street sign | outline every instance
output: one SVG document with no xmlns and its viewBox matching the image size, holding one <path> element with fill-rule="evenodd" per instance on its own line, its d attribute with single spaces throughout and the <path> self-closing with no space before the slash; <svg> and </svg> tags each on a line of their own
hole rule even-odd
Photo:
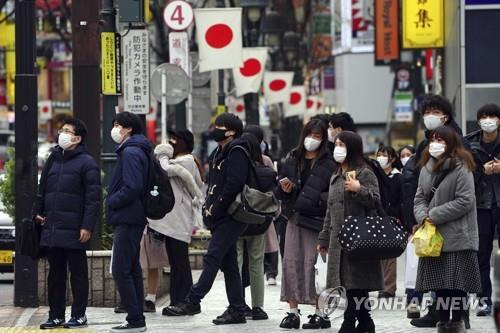
<svg viewBox="0 0 500 333">
<path fill-rule="evenodd" d="M 136 114 L 148 114 L 150 105 L 150 84 L 149 77 L 150 73 L 149 66 L 149 33 L 147 29 L 131 29 L 123 38 L 124 74 L 123 73 L 124 83 L 124 110 Z"/>
<path fill-rule="evenodd" d="M 119 34 L 112 32 L 101 32 L 101 70 L 102 92 L 103 95 L 117 95 L 121 94 L 121 72 L 120 68 L 121 48 L 120 41 L 121 43 L 121 38 Z"/>
<path fill-rule="evenodd" d="M 188 34 L 185 32 L 170 32 L 169 35 L 169 62 L 180 67 L 190 76 L 189 55 L 189 43 Z"/>
<path fill-rule="evenodd" d="M 177 31 L 181 31 L 185 30 L 192 24 L 194 17 L 193 10 L 190 4 L 185 1 L 180 0 L 176 0 L 171 2 L 166 6 L 163 14 L 166 25 L 171 29 Z"/>
</svg>

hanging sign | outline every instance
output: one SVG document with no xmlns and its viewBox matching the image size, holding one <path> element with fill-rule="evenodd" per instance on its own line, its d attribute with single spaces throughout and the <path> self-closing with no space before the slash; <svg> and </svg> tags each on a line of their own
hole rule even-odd
<svg viewBox="0 0 500 333">
<path fill-rule="evenodd" d="M 171 2 L 166 6 L 163 14 L 166 25 L 171 29 L 175 31 L 181 31 L 185 30 L 192 24 L 194 17 L 193 9 L 189 3 L 185 1 L 181 0 L 176 0 Z"/>
<path fill-rule="evenodd" d="M 402 0 L 402 7 L 403 35 L 402 41 L 403 48 L 407 49 L 436 48 L 440 48 L 444 46 L 444 0 Z"/>
<path fill-rule="evenodd" d="M 170 32 L 169 35 L 169 62 L 176 65 L 180 67 L 185 71 L 188 76 L 191 76 L 189 62 L 189 43 L 188 34 L 185 32 Z"/>
<path fill-rule="evenodd" d="M 131 29 L 123 38 L 124 72 L 124 110 L 136 114 L 148 114 L 150 106 L 150 78 L 149 59 L 149 32 L 145 29 Z"/>
<path fill-rule="evenodd" d="M 121 37 L 119 34 L 112 32 L 101 32 L 101 71 L 102 93 L 104 95 L 118 95 L 122 93 L 121 80 L 121 69 L 120 65 L 121 53 Z"/>
<path fill-rule="evenodd" d="M 398 62 L 400 57 L 399 32 L 399 0 L 375 0 L 375 65 L 389 65 L 392 63 Z"/>
</svg>

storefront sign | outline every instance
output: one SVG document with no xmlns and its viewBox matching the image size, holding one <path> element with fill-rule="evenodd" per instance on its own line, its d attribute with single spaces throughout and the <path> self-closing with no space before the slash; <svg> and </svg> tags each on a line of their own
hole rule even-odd
<svg viewBox="0 0 500 333">
<path fill-rule="evenodd" d="M 407 49 L 434 48 L 439 48 L 444 46 L 444 0 L 403 0 L 402 5 L 403 37 L 403 48 Z"/>
<path fill-rule="evenodd" d="M 413 121 L 413 113 L 412 106 L 413 96 L 412 92 L 396 91 L 394 97 L 394 120 L 397 122 L 409 122 Z"/>
<path fill-rule="evenodd" d="M 101 32 L 101 71 L 102 93 L 104 95 L 118 95 L 122 93 L 121 80 L 121 68 L 120 64 L 121 54 L 121 38 L 119 34 L 112 32 Z"/>
<path fill-rule="evenodd" d="M 124 110 L 130 112 L 138 114 L 148 114 L 150 106 L 150 80 L 149 57 L 149 32 L 145 29 L 139 30 L 130 30 L 123 38 L 124 70 Z"/>
<path fill-rule="evenodd" d="M 399 15 L 398 0 L 375 0 L 375 61 L 376 65 L 387 65 L 399 61 L 400 56 L 399 37 Z"/>
</svg>

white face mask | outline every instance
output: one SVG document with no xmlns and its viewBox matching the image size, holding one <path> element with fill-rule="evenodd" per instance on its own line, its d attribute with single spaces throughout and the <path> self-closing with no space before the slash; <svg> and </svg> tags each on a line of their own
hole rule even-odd
<svg viewBox="0 0 500 333">
<path fill-rule="evenodd" d="M 382 156 L 380 156 L 376 158 L 377 161 L 380 165 L 382 169 L 386 169 L 389 165 L 388 157 Z"/>
<path fill-rule="evenodd" d="M 347 154 L 347 149 L 344 147 L 337 146 L 334 150 L 333 156 L 336 162 L 341 163 L 342 163 L 345 161 Z"/>
<path fill-rule="evenodd" d="M 60 133 L 58 139 L 58 144 L 63 150 L 67 150 L 69 148 L 75 144 L 72 141 L 73 136 L 71 134 L 65 133 Z"/>
<path fill-rule="evenodd" d="M 121 144 L 123 140 L 123 135 L 119 132 L 121 131 L 121 127 L 113 127 L 113 128 L 111 131 L 111 136 L 114 141 L 118 144 Z"/>
<path fill-rule="evenodd" d="M 407 157 L 401 158 L 401 162 L 403 166 L 405 166 L 411 157 L 409 156 Z"/>
<path fill-rule="evenodd" d="M 438 158 L 444 153 L 446 149 L 446 145 L 442 143 L 436 142 L 431 142 L 429 146 L 429 154 L 433 157 L 437 159 Z"/>
<path fill-rule="evenodd" d="M 491 133 L 495 132 L 498 128 L 498 119 L 496 118 L 484 118 L 486 119 L 481 119 L 479 123 L 480 123 L 481 128 L 484 132 Z"/>
<path fill-rule="evenodd" d="M 431 115 L 427 115 L 425 116 L 424 117 L 424 124 L 427 129 L 432 131 L 433 130 L 443 125 L 443 116 Z"/>
<path fill-rule="evenodd" d="M 310 137 L 306 137 L 304 141 L 304 147 L 306 150 L 310 152 L 315 151 L 318 149 L 322 142 L 323 141 Z"/>
<path fill-rule="evenodd" d="M 328 131 L 328 138 L 329 142 L 334 143 L 335 143 L 336 137 L 337 136 L 335 130 L 331 128 L 329 128 Z"/>
</svg>

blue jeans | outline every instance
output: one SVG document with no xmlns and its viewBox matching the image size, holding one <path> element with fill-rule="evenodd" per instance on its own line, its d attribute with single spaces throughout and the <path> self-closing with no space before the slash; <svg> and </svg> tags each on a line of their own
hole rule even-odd
<svg viewBox="0 0 500 333">
<path fill-rule="evenodd" d="M 112 265 L 112 274 L 119 291 L 121 301 L 127 312 L 126 320 L 132 325 L 142 326 L 145 325 L 145 318 L 143 314 L 144 290 L 143 283 L 142 270 L 140 264 L 140 243 L 145 226 L 135 225 L 127 225 L 123 224 L 115 226 L 114 235 Z"/>
</svg>

